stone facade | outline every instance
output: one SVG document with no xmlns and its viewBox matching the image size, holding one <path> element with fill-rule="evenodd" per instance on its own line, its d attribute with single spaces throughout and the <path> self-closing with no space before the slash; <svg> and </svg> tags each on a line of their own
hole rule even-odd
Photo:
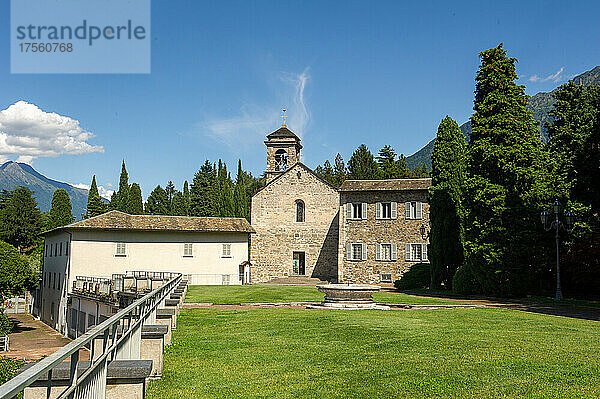
<svg viewBox="0 0 600 399">
<path fill-rule="evenodd" d="M 252 226 L 256 232 L 251 239 L 251 264 L 250 279 L 252 283 L 266 282 L 275 278 L 294 275 L 293 264 L 294 251 L 304 253 L 305 263 L 305 275 L 329 281 L 337 281 L 337 266 L 339 194 L 335 188 L 317 177 L 309 168 L 300 163 L 296 163 L 253 196 L 251 212 Z M 305 215 L 304 222 L 296 222 L 296 201 L 304 202 Z"/>
<path fill-rule="evenodd" d="M 392 190 L 364 191 L 358 188 L 353 191 L 345 191 L 343 186 L 340 193 L 338 268 L 340 282 L 349 283 L 364 283 L 379 284 L 398 280 L 411 265 L 420 262 L 428 262 L 426 254 L 428 241 L 427 236 L 423 237 L 420 231 L 422 224 L 429 232 L 429 215 L 428 192 L 427 188 Z M 382 203 L 390 203 L 395 202 L 396 214 L 394 219 L 376 219 L 377 202 Z M 396 246 L 396 255 L 395 260 L 377 260 L 377 244 L 390 244 Z M 366 244 L 366 260 L 355 260 L 348 259 L 348 244 Z M 348 218 L 347 210 L 348 204 L 359 204 L 366 207 L 366 218 L 357 220 Z M 423 260 L 406 260 L 406 244 L 422 244 Z M 420 219 L 406 218 L 406 202 L 416 203 L 420 202 L 422 210 Z M 382 281 L 382 274 L 391 278 L 387 281 Z M 426 179 L 424 186 L 430 186 L 430 179 Z"/>
<path fill-rule="evenodd" d="M 284 172 L 295 164 L 300 161 L 300 153 L 302 146 L 300 143 L 300 139 L 284 125 L 276 131 L 268 135 L 268 139 L 265 143 L 267 150 L 267 168 L 265 174 L 267 183 L 284 173 Z M 282 169 L 276 162 L 276 153 L 279 151 L 284 151 L 287 159 L 287 167 Z"/>
</svg>

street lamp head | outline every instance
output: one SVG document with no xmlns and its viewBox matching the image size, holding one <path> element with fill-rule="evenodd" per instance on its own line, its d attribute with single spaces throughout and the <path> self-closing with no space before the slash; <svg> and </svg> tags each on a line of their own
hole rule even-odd
<svg viewBox="0 0 600 399">
<path fill-rule="evenodd" d="M 574 216 L 572 212 L 567 212 L 566 216 L 566 220 L 567 226 L 570 230 L 571 229 L 574 223 Z"/>
<path fill-rule="evenodd" d="M 546 225 L 548 221 L 548 213 L 546 211 L 542 211 L 540 215 L 540 218 L 543 225 L 546 226 Z"/>
<path fill-rule="evenodd" d="M 425 237 L 426 232 L 426 228 L 423 223 L 420 227 L 420 233 L 422 237 Z"/>
<path fill-rule="evenodd" d="M 561 205 L 558 199 L 555 199 L 554 203 L 553 204 L 553 210 L 555 214 L 559 214 L 561 209 Z"/>
</svg>

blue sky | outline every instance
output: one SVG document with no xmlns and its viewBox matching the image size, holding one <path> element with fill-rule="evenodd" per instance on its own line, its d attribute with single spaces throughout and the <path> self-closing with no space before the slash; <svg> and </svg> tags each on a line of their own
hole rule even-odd
<svg viewBox="0 0 600 399">
<path fill-rule="evenodd" d="M 599 25 L 600 3 L 552 1 L 508 2 L 477 1 L 469 2 L 266 1 L 213 2 L 173 0 L 152 0 L 152 48 L 151 73 L 146 75 L 84 74 L 43 74 L 19 75 L 10 73 L 9 0 L 0 0 L 0 111 L 21 100 L 79 122 L 81 129 L 94 135 L 84 139 L 89 151 L 80 155 L 38 156 L 30 160 L 35 168 L 46 176 L 67 182 L 89 184 L 93 173 L 104 188 L 117 184 L 121 160 L 125 159 L 131 180 L 140 182 L 145 198 L 154 186 L 173 180 L 180 189 L 185 179 L 191 180 L 205 159 L 224 159 L 233 170 L 240 157 L 245 168 L 258 176 L 265 168 L 264 136 L 279 127 L 281 108 L 288 108 L 288 126 L 302 137 L 304 162 L 312 168 L 340 152 L 346 160 L 360 143 L 364 143 L 374 152 L 388 143 L 400 153 L 412 154 L 433 138 L 440 120 L 448 114 L 462 124 L 471 115 L 478 52 L 503 42 L 510 55 L 519 59 L 517 70 L 529 94 L 551 90 L 573 76 L 600 64 Z M 4 159 L 18 159 L 16 154 L 3 154 L 0 142 L 0 156 Z"/>
</svg>

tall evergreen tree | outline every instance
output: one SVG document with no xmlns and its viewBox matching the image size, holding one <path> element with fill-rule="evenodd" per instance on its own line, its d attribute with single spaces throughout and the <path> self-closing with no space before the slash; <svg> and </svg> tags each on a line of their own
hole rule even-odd
<svg viewBox="0 0 600 399">
<path fill-rule="evenodd" d="M 185 211 L 185 215 L 188 216 L 190 215 L 190 193 L 187 179 L 184 183 L 183 190 L 184 205 Z"/>
<path fill-rule="evenodd" d="M 338 153 L 334 161 L 333 171 L 334 181 L 334 185 L 339 188 L 345 180 L 347 175 L 345 163 L 340 153 Z"/>
<path fill-rule="evenodd" d="M 159 185 L 151 192 L 146 202 L 145 211 L 147 214 L 156 215 L 169 215 L 169 204 L 167 195 L 165 190 Z"/>
<path fill-rule="evenodd" d="M 248 196 L 248 186 L 250 183 L 250 177 L 247 173 L 243 171 L 242 167 L 241 160 L 238 160 L 238 168 L 234 190 L 233 199 L 235 211 L 234 213 L 236 217 L 241 217 L 245 218 L 250 222 L 250 202 Z"/>
<path fill-rule="evenodd" d="M 172 201 L 174 193 L 175 195 L 176 189 L 174 183 L 171 181 L 169 181 L 166 186 L 165 189 L 169 203 L 169 205 Z"/>
<path fill-rule="evenodd" d="M 74 219 L 72 212 L 72 206 L 68 192 L 64 189 L 58 189 L 54 192 L 51 204 L 51 208 L 48 214 L 47 222 L 47 228 L 52 229 L 73 223 Z"/>
<path fill-rule="evenodd" d="M 207 159 L 195 175 L 191 185 L 190 194 L 190 216 L 215 216 L 215 199 L 213 199 L 213 191 L 212 187 L 215 182 L 215 174 L 213 166 Z"/>
<path fill-rule="evenodd" d="M 172 197 L 170 209 L 170 215 L 177 216 L 185 216 L 185 203 L 183 193 L 177 190 L 176 190 L 173 195 Z"/>
<path fill-rule="evenodd" d="M 136 183 L 132 183 L 130 187 L 129 192 L 127 207 L 127 213 L 134 215 L 139 215 L 144 214 L 144 208 L 142 195 L 140 186 Z"/>
<path fill-rule="evenodd" d="M 102 200 L 98 192 L 97 184 L 95 175 L 94 174 L 88 194 L 87 208 L 85 218 L 88 218 L 96 216 L 106 212 L 106 204 Z"/>
<path fill-rule="evenodd" d="M 42 229 L 42 216 L 32 193 L 27 187 L 20 186 L 12 191 L 6 204 L 0 213 L 0 238 L 4 241 L 16 247 L 23 253 L 33 246 Z"/>
<path fill-rule="evenodd" d="M 482 61 L 477 73 L 474 108 L 475 112 L 471 119 L 473 129 L 468 147 L 467 158 L 467 179 L 465 184 L 466 234 L 466 262 L 455 274 L 453 288 L 459 292 L 478 291 L 495 295 L 520 295 L 530 291 L 536 281 L 547 281 L 549 276 L 543 274 L 548 268 L 549 239 L 539 236 L 542 232 L 539 220 L 540 211 L 550 202 L 553 195 L 551 177 L 553 165 L 539 137 L 539 132 L 531 112 L 526 108 L 528 99 L 524 92 L 524 87 L 516 84 L 517 75 L 515 69 L 516 59 L 507 57 L 506 51 L 500 46 L 479 53 Z"/>
<path fill-rule="evenodd" d="M 379 166 L 375 160 L 373 155 L 365 145 L 361 144 L 353 154 L 348 162 L 349 179 L 363 180 L 374 179 L 380 179 L 381 173 Z"/>
<path fill-rule="evenodd" d="M 216 181 L 212 188 L 213 188 L 213 196 L 216 200 L 216 216 L 225 217 L 230 217 L 234 216 L 233 188 L 233 184 L 227 171 L 227 166 L 219 159 L 218 165 Z"/>
<path fill-rule="evenodd" d="M 123 159 L 119 183 L 119 187 L 117 192 L 114 198 L 115 204 L 112 204 L 113 199 L 111 196 L 111 201 L 110 208 L 118 210 L 123 212 L 127 212 L 128 210 L 129 188 L 130 189 L 128 178 L 128 174 L 126 168 L 124 160 Z"/>
<path fill-rule="evenodd" d="M 401 153 L 397 161 L 398 177 L 399 178 L 410 178 L 412 173 L 408 167 L 405 155 Z"/>
<path fill-rule="evenodd" d="M 446 288 L 451 288 L 452 279 L 457 269 L 464 261 L 464 250 L 463 246 L 464 236 L 463 222 L 464 212 L 462 208 L 462 193 L 464 184 L 465 166 L 465 139 L 457 123 L 447 115 L 439 125 L 432 155 L 432 186 L 430 190 L 430 218 L 431 228 L 430 245 L 431 289 L 438 288 L 443 282 Z"/>
<path fill-rule="evenodd" d="M 399 172 L 398 165 L 396 161 L 396 157 L 397 155 L 394 149 L 390 146 L 386 144 L 379 152 L 377 159 L 378 164 L 381 170 L 381 178 L 386 179 L 394 179 L 399 178 Z"/>
</svg>

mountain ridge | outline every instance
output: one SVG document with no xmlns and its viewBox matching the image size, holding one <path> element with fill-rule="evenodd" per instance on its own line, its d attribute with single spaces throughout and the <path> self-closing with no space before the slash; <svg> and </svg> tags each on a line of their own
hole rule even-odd
<svg viewBox="0 0 600 399">
<path fill-rule="evenodd" d="M 558 87 L 549 92 L 539 92 L 529 98 L 528 107 L 531 110 L 536 121 L 540 122 L 539 128 L 542 139 L 547 141 L 548 137 L 544 124 L 544 122 L 550 121 L 549 113 L 555 101 L 553 94 L 558 88 Z M 424 164 L 431 170 L 431 157 L 435 140 L 434 138 L 422 148 L 410 156 L 406 157 L 407 166 L 411 169 Z M 570 79 L 578 85 L 600 85 L 600 65 Z M 460 126 L 462 132 L 468 140 L 472 131 L 470 120 Z"/>
<path fill-rule="evenodd" d="M 86 212 L 87 202 L 88 190 L 75 187 L 69 184 L 48 178 L 35 170 L 32 166 L 24 163 L 9 161 L 0 166 L 0 190 L 11 190 L 18 186 L 25 186 L 31 190 L 40 210 L 46 213 L 51 207 L 52 197 L 56 189 L 65 189 L 68 193 L 71 199 L 73 216 L 78 220 L 81 219 L 81 215 Z"/>
</svg>

